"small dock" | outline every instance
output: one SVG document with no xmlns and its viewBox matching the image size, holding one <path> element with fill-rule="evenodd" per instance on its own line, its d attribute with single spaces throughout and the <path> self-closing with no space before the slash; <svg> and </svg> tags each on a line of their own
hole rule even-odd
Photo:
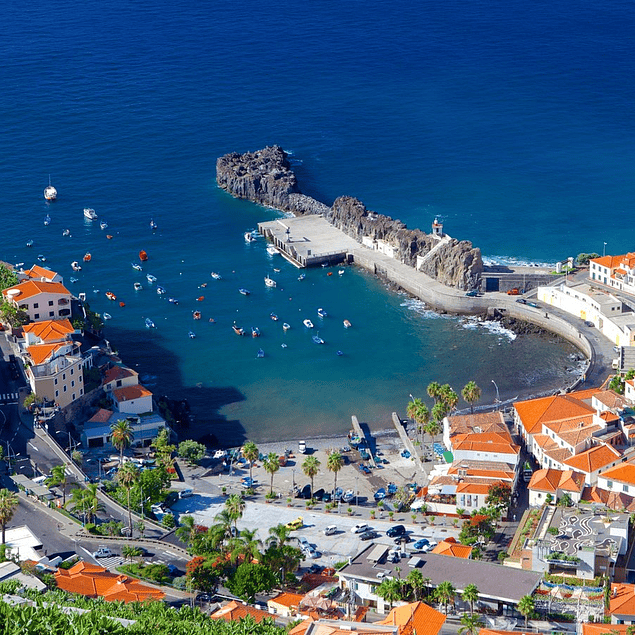
<svg viewBox="0 0 635 635">
<path fill-rule="evenodd" d="M 404 426 L 401 421 L 396 412 L 392 412 L 392 422 L 404 446 L 410 453 L 418 470 L 422 471 L 425 476 L 425 471 L 422 465 L 422 459 L 416 447 L 412 441 L 407 435 Z"/>
<path fill-rule="evenodd" d="M 374 441 L 369 431 L 368 435 L 365 430 L 361 426 L 356 416 L 353 414 L 351 418 L 352 422 L 352 426 L 353 430 L 358 437 L 363 440 L 368 448 L 370 456 L 369 462 L 375 469 L 377 466 L 374 457 L 375 452 Z"/>
</svg>

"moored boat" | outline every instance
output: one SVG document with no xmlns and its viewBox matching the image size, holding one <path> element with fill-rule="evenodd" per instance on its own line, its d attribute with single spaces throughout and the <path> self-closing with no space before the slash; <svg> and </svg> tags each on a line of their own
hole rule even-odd
<svg viewBox="0 0 635 635">
<path fill-rule="evenodd" d="M 188 333 L 189 338 L 194 339 L 196 336 L 196 334 L 192 331 L 190 330 Z"/>
<path fill-rule="evenodd" d="M 154 275 L 150 274 L 147 274 L 146 277 L 148 281 L 148 282 L 153 283 L 157 281 L 157 279 Z"/>
<path fill-rule="evenodd" d="M 244 335 L 244 330 L 243 328 L 236 325 L 236 323 L 235 322 L 232 326 L 233 331 L 238 335 Z"/>
<path fill-rule="evenodd" d="M 69 280 L 71 283 L 77 283 L 78 281 L 78 279 L 73 277 L 70 277 Z"/>
<path fill-rule="evenodd" d="M 306 275 L 304 274 L 300 274 L 300 276 L 298 276 L 298 281 L 301 281 L 305 279 L 306 277 Z"/>
<path fill-rule="evenodd" d="M 70 229 L 65 229 L 62 234 L 65 237 L 69 237 L 71 236 Z"/>
<path fill-rule="evenodd" d="M 267 253 L 270 255 L 275 255 L 279 253 L 276 247 L 272 245 L 268 245 L 266 249 Z"/>
<path fill-rule="evenodd" d="M 28 247 L 32 247 L 34 243 L 35 242 L 31 239 L 29 240 L 27 240 L 26 245 Z"/>
<path fill-rule="evenodd" d="M 123 308 L 124 306 L 125 308 L 125 302 L 121 301 L 119 302 L 119 306 Z"/>
<path fill-rule="evenodd" d="M 108 290 L 105 294 L 108 299 L 112 301 L 115 301 L 116 299 L 116 295 L 113 293 L 109 291 Z"/>
<path fill-rule="evenodd" d="M 77 261 L 73 261 L 71 264 L 71 268 L 75 271 L 81 271 L 82 268 Z"/>
<path fill-rule="evenodd" d="M 338 272 L 338 273 L 340 276 L 344 275 L 345 272 L 344 269 L 340 269 Z"/>
<path fill-rule="evenodd" d="M 41 262 L 46 262 L 47 260 L 47 258 L 42 254 L 41 254 L 37 256 L 37 260 Z"/>
<path fill-rule="evenodd" d="M 101 230 L 105 230 L 108 226 L 107 222 L 103 220 L 101 221 L 100 222 L 100 228 Z"/>
<path fill-rule="evenodd" d="M 323 344 L 325 343 L 323 339 L 319 336 L 319 331 L 317 334 L 312 337 L 313 342 L 317 344 Z"/>
<path fill-rule="evenodd" d="M 239 288 L 239 293 L 246 296 L 250 294 L 250 291 L 244 288 Z"/>
<path fill-rule="evenodd" d="M 278 321 L 278 316 L 274 313 L 273 312 L 270 314 L 270 318 L 274 321 Z"/>
<path fill-rule="evenodd" d="M 150 329 L 152 328 L 156 328 L 155 324 L 150 318 L 146 318 L 145 320 L 145 324 L 146 328 Z"/>
<path fill-rule="evenodd" d="M 157 223 L 152 219 L 151 219 L 150 223 L 150 227 L 152 231 L 155 231 L 158 227 Z"/>
<path fill-rule="evenodd" d="M 318 308 L 317 311 L 317 313 L 320 318 L 324 318 L 328 315 L 326 311 L 322 308 Z"/>
<path fill-rule="evenodd" d="M 308 319 L 303 320 L 303 323 L 305 327 L 309 328 L 313 328 L 314 326 L 310 319 L 306 318 Z"/>
<path fill-rule="evenodd" d="M 350 321 L 348 319 L 344 319 L 343 322 L 344 327 L 346 328 L 350 328 L 352 326 Z"/>
<path fill-rule="evenodd" d="M 264 279 L 265 285 L 268 287 L 276 287 L 277 285 L 276 281 L 271 278 L 267 275 Z"/>
<path fill-rule="evenodd" d="M 245 241 L 249 243 L 252 242 L 254 242 L 256 239 L 251 231 L 247 231 L 249 232 L 245 232 L 244 237 Z"/>
<path fill-rule="evenodd" d="M 196 299 L 199 303 L 200 302 L 204 301 L 204 296 L 200 296 Z"/>
<path fill-rule="evenodd" d="M 85 218 L 91 221 L 97 220 L 98 216 L 94 209 L 90 208 L 84 208 L 83 213 Z"/>
<path fill-rule="evenodd" d="M 92 257 L 91 253 L 87 251 L 83 257 L 83 261 L 86 262 L 87 262 L 91 261 Z"/>
<path fill-rule="evenodd" d="M 178 305 L 179 303 L 178 299 L 177 299 L 173 297 L 169 297 L 168 300 L 168 302 L 174 304 L 174 305 Z"/>
<path fill-rule="evenodd" d="M 55 200 L 57 196 L 57 192 L 56 188 L 51 185 L 51 180 L 49 174 L 49 183 L 47 187 L 45 188 L 43 193 L 46 200 L 49 201 Z"/>
<path fill-rule="evenodd" d="M 290 324 L 289 324 L 285 322 L 282 326 L 284 331 L 288 331 L 291 327 Z"/>
<path fill-rule="evenodd" d="M 199 311 L 194 311 L 193 314 L 193 319 L 198 320 L 200 320 L 202 316 L 201 312 Z"/>
<path fill-rule="evenodd" d="M 142 284 L 138 282 L 134 282 L 133 286 L 136 291 L 142 290 Z"/>
<path fill-rule="evenodd" d="M 102 318 L 103 316 L 104 320 L 108 320 L 112 319 L 112 316 L 108 313 L 104 312 Z"/>
<path fill-rule="evenodd" d="M 44 225 L 47 226 L 50 224 L 51 220 L 51 219 L 50 215 L 47 214 L 44 219 Z"/>
<path fill-rule="evenodd" d="M 143 270 L 141 265 L 137 263 L 131 263 L 132 268 L 138 271 L 142 271 Z"/>
<path fill-rule="evenodd" d="M 166 292 L 165 288 L 161 286 L 157 286 L 156 290 L 157 294 L 162 295 L 166 293 Z"/>
<path fill-rule="evenodd" d="M 219 280 L 222 278 L 221 275 L 216 272 L 212 271 L 211 274 L 210 274 L 213 279 Z"/>
<path fill-rule="evenodd" d="M 261 333 L 258 327 L 252 327 L 251 332 L 252 330 L 252 337 L 259 337 Z"/>
<path fill-rule="evenodd" d="M 148 255 L 146 251 L 145 250 L 141 250 L 139 253 L 139 259 L 143 262 L 148 260 Z"/>
<path fill-rule="evenodd" d="M 340 350 L 339 349 L 336 353 L 337 356 L 343 356 L 343 352 Z"/>
<path fill-rule="evenodd" d="M 257 358 L 264 358 L 265 354 L 263 349 L 259 349 L 257 353 Z"/>
</svg>

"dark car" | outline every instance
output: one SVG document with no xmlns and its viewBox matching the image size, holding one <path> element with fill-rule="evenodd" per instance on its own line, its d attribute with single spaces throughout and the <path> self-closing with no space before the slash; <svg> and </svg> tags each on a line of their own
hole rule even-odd
<svg viewBox="0 0 635 635">
<path fill-rule="evenodd" d="M 310 499 L 311 495 L 311 487 L 309 483 L 302 488 L 297 490 L 296 494 L 296 498 L 306 499 Z"/>
<path fill-rule="evenodd" d="M 359 470 L 363 473 L 366 474 L 370 474 L 371 472 L 369 468 L 364 464 L 360 464 L 359 466 Z"/>
<path fill-rule="evenodd" d="M 359 534 L 359 539 L 364 541 L 374 539 L 379 537 L 379 533 L 373 530 L 369 530 Z"/>
<path fill-rule="evenodd" d="M 527 300 L 523 298 L 520 298 L 516 300 L 517 303 L 526 304 L 527 304 Z"/>
<path fill-rule="evenodd" d="M 321 573 L 324 567 L 314 563 L 309 567 L 308 572 L 308 573 L 312 574 L 316 574 Z"/>
<path fill-rule="evenodd" d="M 411 539 L 407 534 L 401 534 L 403 535 L 399 535 L 394 539 L 394 543 L 398 545 L 402 543 L 408 543 L 412 540 Z"/>
<path fill-rule="evenodd" d="M 479 291 L 477 290 L 471 290 L 466 293 L 466 296 L 471 297 L 476 297 L 479 295 Z"/>
<path fill-rule="evenodd" d="M 402 535 L 406 533 L 406 529 L 405 529 L 404 525 L 396 525 L 390 528 L 389 528 L 386 534 L 389 537 L 394 537 Z"/>
<path fill-rule="evenodd" d="M 585 325 L 589 327 L 593 327 L 596 325 L 591 321 L 588 320 L 584 322 Z"/>
<path fill-rule="evenodd" d="M 317 500 L 322 500 L 325 493 L 325 491 L 322 487 L 314 492 L 313 493 L 313 498 Z"/>
<path fill-rule="evenodd" d="M 325 491 L 322 497 L 322 502 L 327 503 L 331 502 L 332 496 L 330 492 L 327 492 Z"/>
</svg>

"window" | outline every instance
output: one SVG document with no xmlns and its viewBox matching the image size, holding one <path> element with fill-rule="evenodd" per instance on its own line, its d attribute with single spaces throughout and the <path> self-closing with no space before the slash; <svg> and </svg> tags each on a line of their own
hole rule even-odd
<svg viewBox="0 0 635 635">
<path fill-rule="evenodd" d="M 55 393 L 55 394 L 56 399 L 59 395 L 59 390 L 56 390 Z"/>
<path fill-rule="evenodd" d="M 76 395 L 74 392 L 72 395 L 72 400 L 74 401 L 76 399 Z"/>
<path fill-rule="evenodd" d="M 48 303 L 48 306 L 53 306 L 54 304 L 54 303 L 51 299 Z"/>
<path fill-rule="evenodd" d="M 623 491 L 624 493 L 628 493 L 629 489 L 628 485 L 625 485 L 624 483 L 623 487 Z"/>
<path fill-rule="evenodd" d="M 613 486 L 613 481 L 607 481 L 607 486 L 610 490 Z"/>
<path fill-rule="evenodd" d="M 39 308 L 39 303 L 34 303 L 33 308 Z"/>
<path fill-rule="evenodd" d="M 34 320 L 38 320 L 40 316 L 39 315 L 37 312 L 35 315 L 34 313 Z"/>
<path fill-rule="evenodd" d="M 64 393 L 67 392 L 67 387 L 65 384 L 63 387 L 63 391 Z"/>
<path fill-rule="evenodd" d="M 49 313 L 49 317 L 54 317 L 55 315 L 54 311 L 50 311 Z"/>
<path fill-rule="evenodd" d="M 58 384 L 58 380 L 56 377 L 54 380 L 54 385 L 57 385 Z"/>
<path fill-rule="evenodd" d="M 70 373 L 71 376 L 74 375 L 74 370 L 75 369 L 71 368 Z"/>
<path fill-rule="evenodd" d="M 66 373 L 63 373 L 62 379 L 65 381 L 66 379 Z"/>
<path fill-rule="evenodd" d="M 75 386 L 75 382 L 73 379 L 71 382 L 71 387 L 74 387 Z"/>
<path fill-rule="evenodd" d="M 122 385 L 122 380 L 117 380 L 116 383 L 116 387 L 121 387 Z"/>
</svg>

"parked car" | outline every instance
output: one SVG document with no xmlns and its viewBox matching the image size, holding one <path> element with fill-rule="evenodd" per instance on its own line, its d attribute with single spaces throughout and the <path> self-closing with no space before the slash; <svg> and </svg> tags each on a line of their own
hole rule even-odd
<svg viewBox="0 0 635 635">
<path fill-rule="evenodd" d="M 332 496 L 330 492 L 326 491 L 325 491 L 321 499 L 323 501 L 321 502 L 327 503 L 331 502 Z"/>
<path fill-rule="evenodd" d="M 359 469 L 363 474 L 367 474 L 367 475 L 371 473 L 371 470 L 363 463 L 359 465 Z"/>
<path fill-rule="evenodd" d="M 326 491 L 322 488 L 319 489 L 313 492 L 313 494 L 312 498 L 316 500 L 321 501 Z"/>
<path fill-rule="evenodd" d="M 246 489 L 248 489 L 254 486 L 254 482 L 253 478 L 249 477 L 245 477 L 241 479 L 241 486 Z"/>
<path fill-rule="evenodd" d="M 302 536 L 296 538 L 297 539 L 299 544 L 299 548 L 303 550 L 310 548 L 311 545 L 309 543 L 306 537 Z"/>
<path fill-rule="evenodd" d="M 352 502 L 355 497 L 355 493 L 354 490 L 350 489 L 345 491 L 345 492 L 342 496 L 342 502 L 344 503 L 348 503 Z"/>
<path fill-rule="evenodd" d="M 513 288 L 507 291 L 508 296 L 509 295 L 519 295 L 520 293 L 519 289 L 517 288 Z"/>
<path fill-rule="evenodd" d="M 523 298 L 520 298 L 516 300 L 517 303 L 526 304 L 527 304 L 527 300 Z"/>
<path fill-rule="evenodd" d="M 304 551 L 305 557 L 312 558 L 310 559 L 315 559 L 319 558 L 321 554 L 316 550 L 312 547 L 310 547 Z"/>
<path fill-rule="evenodd" d="M 471 290 L 466 293 L 467 298 L 468 297 L 476 297 L 479 295 L 479 291 L 477 290 Z"/>
<path fill-rule="evenodd" d="M 324 530 L 324 534 L 328 536 L 331 535 L 338 533 L 338 529 L 336 525 L 328 525 Z"/>
<path fill-rule="evenodd" d="M 351 532 L 355 534 L 357 534 L 362 533 L 371 529 L 368 524 L 364 523 L 358 523 L 353 527 L 351 528 Z"/>
<path fill-rule="evenodd" d="M 405 529 L 404 525 L 395 525 L 387 530 L 386 535 L 389 537 L 394 537 L 402 535 L 406 533 L 406 529 Z"/>
<path fill-rule="evenodd" d="M 413 546 L 415 550 L 426 550 L 430 548 L 430 543 L 428 539 L 424 538 L 421 539 L 416 541 Z"/>
<path fill-rule="evenodd" d="M 374 530 L 369 530 L 365 531 L 359 535 L 360 540 L 366 541 L 367 540 L 371 540 L 379 537 L 380 536 L 379 532 L 378 532 Z"/>
<path fill-rule="evenodd" d="M 285 527 L 290 530 L 296 530 L 302 528 L 304 525 L 303 521 L 303 517 L 299 517 L 294 520 L 286 524 Z"/>
<path fill-rule="evenodd" d="M 299 441 L 298 448 L 298 450 L 300 454 L 305 454 L 306 452 L 306 443 L 303 439 L 302 441 Z"/>
<path fill-rule="evenodd" d="M 310 499 L 311 493 L 311 487 L 309 483 L 302 488 L 297 490 L 296 494 L 296 498 L 306 499 L 306 500 Z"/>
<path fill-rule="evenodd" d="M 594 327 L 595 325 L 592 321 L 588 320 L 584 321 L 584 324 L 589 327 Z"/>
<path fill-rule="evenodd" d="M 109 557 L 116 555 L 110 548 L 105 546 L 101 546 L 92 554 L 94 559 Z"/>
<path fill-rule="evenodd" d="M 407 543 L 411 542 L 411 539 L 406 533 L 399 535 L 394 538 L 394 543 L 398 545 L 404 543 L 408 544 Z"/>
<path fill-rule="evenodd" d="M 223 459 L 227 456 L 227 452 L 224 450 L 220 450 L 220 449 L 216 451 L 213 456 L 214 459 Z"/>
</svg>

